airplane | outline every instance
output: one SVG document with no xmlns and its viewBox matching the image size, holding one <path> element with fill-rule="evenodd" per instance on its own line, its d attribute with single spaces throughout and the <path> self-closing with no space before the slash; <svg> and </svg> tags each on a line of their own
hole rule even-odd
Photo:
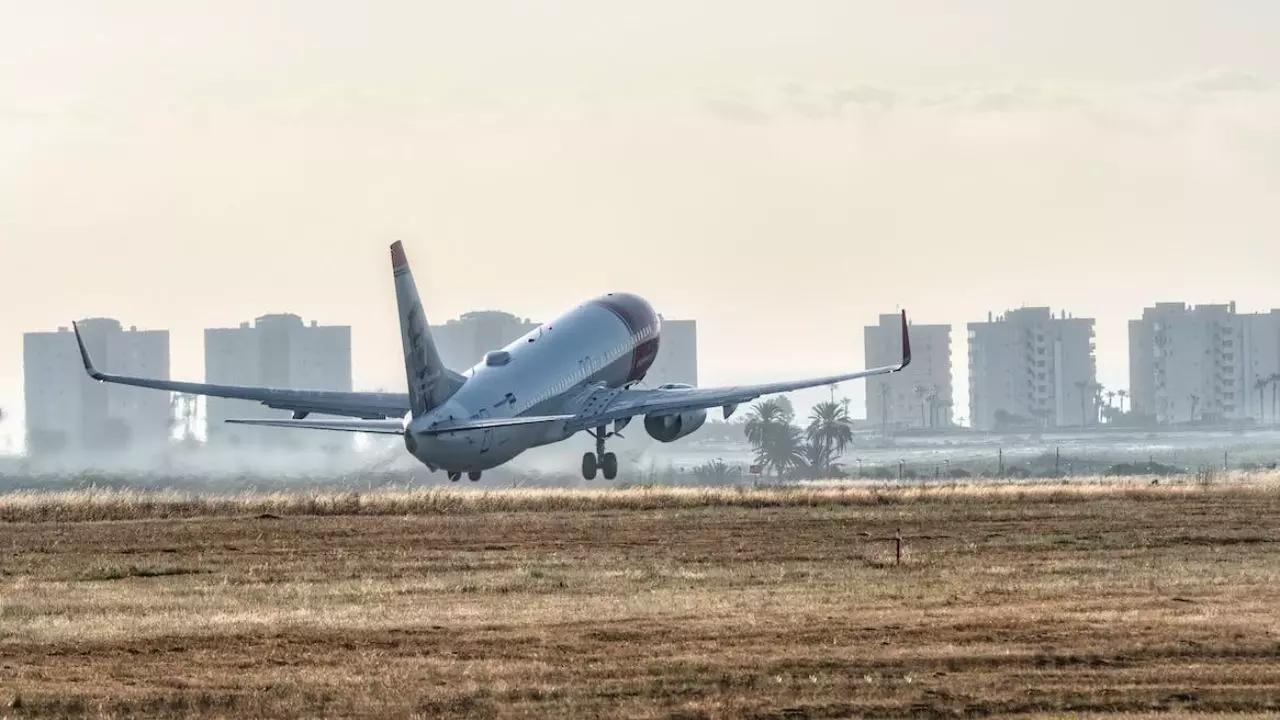
<svg viewBox="0 0 1280 720">
<path fill-rule="evenodd" d="M 174 381 L 110 374 L 96 369 L 76 325 L 72 323 L 85 370 L 93 380 L 181 393 L 256 401 L 270 408 L 292 411 L 292 418 L 225 420 L 236 424 L 378 434 L 402 436 L 407 452 L 432 471 L 444 470 L 455 483 L 465 473 L 472 482 L 480 479 L 483 471 L 502 465 L 529 449 L 562 441 L 584 430 L 595 438 L 596 450 L 583 454 L 581 470 L 585 480 L 617 477 L 617 455 L 606 451 L 606 439 L 618 435 L 634 418 L 642 417 L 644 430 L 655 440 L 672 443 L 703 426 L 709 409 L 720 408 L 726 421 L 740 405 L 765 396 L 902 371 L 912 361 L 906 312 L 902 311 L 902 358 L 897 364 L 837 375 L 785 382 L 712 388 L 670 383 L 651 389 L 637 388 L 658 355 L 662 323 L 651 305 L 638 295 L 617 291 L 591 299 L 501 348 L 487 353 L 474 367 L 460 373 L 445 367 L 435 346 L 402 243 L 396 240 L 390 248 L 408 390 L 405 394 L 268 388 Z M 336 416 L 331 418 L 309 418 L 313 414 Z"/>
</svg>

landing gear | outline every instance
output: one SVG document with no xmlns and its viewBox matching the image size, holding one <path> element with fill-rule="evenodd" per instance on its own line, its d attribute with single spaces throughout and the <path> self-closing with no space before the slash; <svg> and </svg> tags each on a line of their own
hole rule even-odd
<svg viewBox="0 0 1280 720">
<path fill-rule="evenodd" d="M 456 482 L 460 480 L 461 476 L 461 472 L 449 472 L 448 477 L 451 482 Z"/>
<path fill-rule="evenodd" d="M 595 479 L 597 470 L 603 473 L 605 480 L 613 480 L 617 477 L 618 464 L 616 454 L 605 451 L 605 439 L 617 433 L 608 433 L 604 427 L 600 427 L 593 431 L 589 431 L 596 440 L 596 449 L 594 453 L 589 452 L 584 454 L 582 462 L 582 471 L 584 479 L 589 480 Z"/>
<path fill-rule="evenodd" d="M 473 482 L 479 481 L 481 478 L 481 471 L 469 471 L 468 474 L 468 479 Z"/>
</svg>

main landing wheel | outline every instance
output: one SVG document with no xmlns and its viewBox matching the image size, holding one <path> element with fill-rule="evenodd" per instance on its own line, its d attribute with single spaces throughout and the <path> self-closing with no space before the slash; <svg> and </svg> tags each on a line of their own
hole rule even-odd
<svg viewBox="0 0 1280 720">
<path fill-rule="evenodd" d="M 461 472 L 449 472 L 448 477 L 451 482 L 456 482 L 460 480 L 461 476 Z"/>
<path fill-rule="evenodd" d="M 597 427 L 594 431 L 587 430 L 594 437 L 596 444 L 596 453 L 585 453 L 583 457 L 582 469 L 584 478 L 588 480 L 594 480 L 598 469 L 602 472 L 605 479 L 612 480 L 616 477 L 618 467 L 617 458 L 614 453 L 605 451 L 605 439 L 618 433 L 607 433 L 607 427 Z"/>
<path fill-rule="evenodd" d="M 481 471 L 470 471 L 468 474 L 468 479 L 473 482 L 479 481 L 481 478 Z"/>
</svg>

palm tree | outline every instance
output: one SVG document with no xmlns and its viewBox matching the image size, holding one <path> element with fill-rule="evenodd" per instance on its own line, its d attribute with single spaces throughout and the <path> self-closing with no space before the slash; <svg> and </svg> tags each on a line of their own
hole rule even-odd
<svg viewBox="0 0 1280 720">
<path fill-rule="evenodd" d="M 792 416 L 779 397 L 762 400 L 753 406 L 744 423 L 744 432 L 749 443 L 759 448 L 766 442 L 766 438 L 773 428 L 779 425 L 790 424 Z"/>
<path fill-rule="evenodd" d="M 768 468 L 772 468 L 779 478 L 792 468 L 800 468 L 806 466 L 803 433 L 798 427 L 788 424 L 773 427 L 763 446 L 757 451 L 757 462 Z"/>
<path fill-rule="evenodd" d="M 853 430 L 846 404 L 832 402 L 819 403 L 813 407 L 805 433 L 808 440 L 821 446 L 824 451 L 821 457 L 827 460 L 814 470 L 829 470 L 831 459 L 842 456 L 844 452 L 853 439 Z"/>
<path fill-rule="evenodd" d="M 950 412 L 954 406 L 953 402 L 945 399 L 939 404 L 940 416 L 939 424 L 944 427 L 952 427 L 952 419 L 950 416 Z"/>
<path fill-rule="evenodd" d="M 1277 384 L 1280 384 L 1280 372 L 1272 374 L 1268 379 L 1272 390 L 1272 422 L 1275 423 L 1277 416 Z"/>
<path fill-rule="evenodd" d="M 1270 382 L 1270 377 L 1260 377 L 1255 381 L 1254 388 L 1259 394 L 1260 422 L 1265 423 L 1266 420 L 1265 393 L 1266 388 Z"/>
<path fill-rule="evenodd" d="M 1119 399 L 1119 409 L 1122 414 L 1124 413 L 1124 402 L 1128 394 L 1127 390 L 1121 389 L 1116 391 L 1117 395 Z"/>
<path fill-rule="evenodd" d="M 804 465 L 801 429 L 793 427 L 794 412 L 790 403 L 784 396 L 760 401 L 753 406 L 744 424 L 744 432 L 749 442 L 755 449 L 755 462 L 767 468 L 772 468 L 780 476 L 790 468 Z"/>
<path fill-rule="evenodd" d="M 1196 411 L 1201 397 L 1197 394 L 1193 393 L 1189 395 L 1191 407 L 1191 415 L 1190 419 L 1194 422 L 1196 415 Z"/>
<path fill-rule="evenodd" d="M 926 427 L 925 416 L 925 411 L 923 399 L 926 393 L 925 386 L 918 384 L 913 387 L 913 392 L 920 404 L 921 414 L 921 428 Z"/>
<path fill-rule="evenodd" d="M 830 473 L 829 468 L 833 467 L 833 452 L 820 439 L 810 438 L 803 447 L 805 464 L 810 471 L 810 476 L 813 480 Z"/>
</svg>

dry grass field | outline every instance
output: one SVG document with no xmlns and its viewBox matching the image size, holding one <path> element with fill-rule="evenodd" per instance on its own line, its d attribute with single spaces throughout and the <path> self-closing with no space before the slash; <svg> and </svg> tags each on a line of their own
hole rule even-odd
<svg viewBox="0 0 1280 720">
<path fill-rule="evenodd" d="M 160 493 L 90 492 L 0 495 L 0 716 L 419 717 L 601 717 L 762 718 L 1031 716 L 1040 718 L 1145 717 L 1163 714 L 1276 717 L 1280 706 L 1280 477 L 1221 478 L 1211 486 L 1073 481 L 1069 484 L 888 488 L 821 486 L 785 490 L 441 491 L 215 497 Z M 900 567 L 890 539 L 899 528 L 906 540 Z"/>
</svg>

